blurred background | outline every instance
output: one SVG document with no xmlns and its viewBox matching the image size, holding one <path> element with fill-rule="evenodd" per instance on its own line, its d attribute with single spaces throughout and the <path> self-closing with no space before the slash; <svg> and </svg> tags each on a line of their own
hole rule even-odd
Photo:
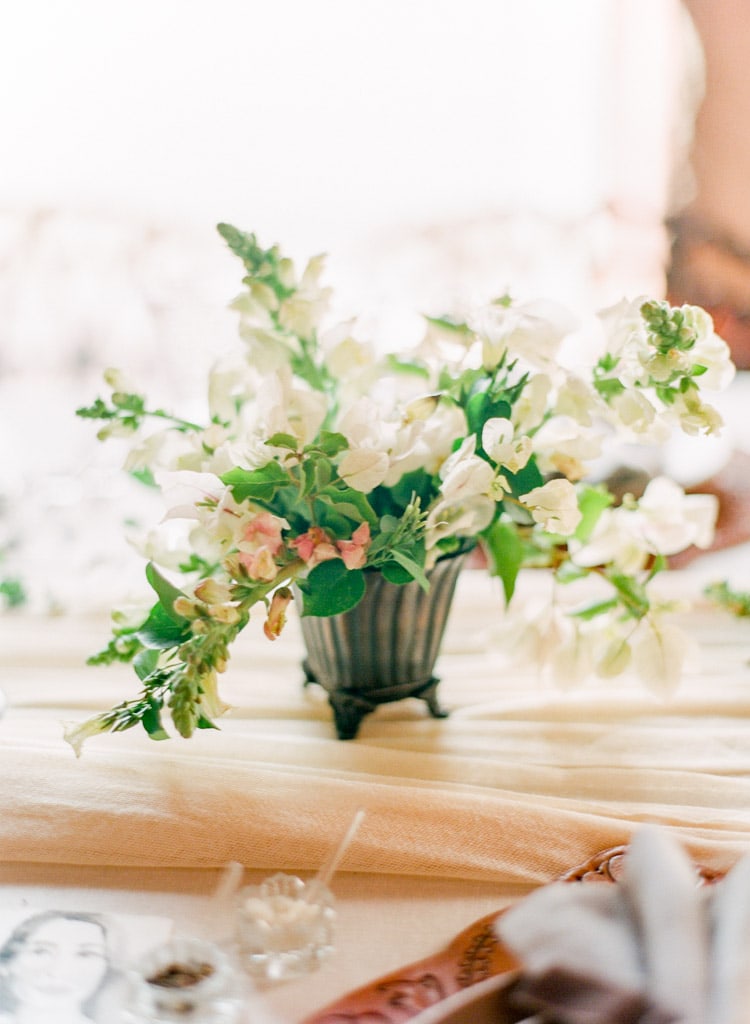
<svg viewBox="0 0 750 1024">
<path fill-rule="evenodd" d="M 710 306 L 742 359 L 749 299 L 741 277 L 748 267 L 750 216 L 738 208 L 750 166 L 741 130 L 750 19 L 742 0 L 376 0 L 211 0 L 66 0 L 5 0 L 0 36 L 0 417 L 0 603 L 57 611 L 99 607 L 141 578 L 141 562 L 127 550 L 122 521 L 152 515 L 151 496 L 117 469 L 118 449 L 95 442 L 95 426 L 74 416 L 99 393 L 102 371 L 113 364 L 147 385 L 154 402 L 188 413 L 203 398 L 206 370 L 235 340 L 235 320 L 226 307 L 238 288 L 241 270 L 214 230 L 220 220 L 257 233 L 262 245 L 278 243 L 299 262 L 324 250 L 340 316 L 359 316 L 364 330 L 390 349 L 415 341 L 421 313 L 443 313 L 509 291 L 520 299 L 550 296 L 583 313 L 642 292 Z"/>
</svg>

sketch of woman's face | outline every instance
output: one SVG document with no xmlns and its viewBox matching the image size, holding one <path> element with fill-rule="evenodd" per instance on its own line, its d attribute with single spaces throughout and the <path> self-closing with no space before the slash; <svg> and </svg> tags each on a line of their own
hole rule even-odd
<svg viewBox="0 0 750 1024">
<path fill-rule="evenodd" d="M 60 1004 L 80 1005 L 96 990 L 106 973 L 108 964 L 105 937 L 101 928 L 95 922 L 58 918 L 43 923 L 30 935 L 8 964 L 9 980 L 14 996 L 20 1003 L 38 1006 Z"/>
</svg>

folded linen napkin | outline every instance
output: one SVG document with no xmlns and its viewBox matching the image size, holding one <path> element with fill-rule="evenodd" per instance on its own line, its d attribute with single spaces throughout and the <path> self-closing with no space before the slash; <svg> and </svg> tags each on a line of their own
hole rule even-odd
<svg viewBox="0 0 750 1024">
<path fill-rule="evenodd" d="M 694 867 L 680 846 L 663 830 L 648 825 L 635 833 L 626 856 L 622 880 L 614 885 L 557 883 L 538 890 L 499 918 L 496 927 L 501 940 L 520 958 L 530 979 L 535 982 L 541 1021 L 592 1022 L 610 1024 L 623 1019 L 638 1021 L 673 1020 L 682 1024 L 748 1024 L 750 1020 L 750 857 L 743 858 L 719 883 L 700 889 Z M 558 1011 L 573 988 L 571 976 L 578 976 L 578 989 L 601 989 L 594 1016 L 587 1009 Z M 641 1016 L 617 1017 L 618 997 L 643 997 Z"/>
</svg>

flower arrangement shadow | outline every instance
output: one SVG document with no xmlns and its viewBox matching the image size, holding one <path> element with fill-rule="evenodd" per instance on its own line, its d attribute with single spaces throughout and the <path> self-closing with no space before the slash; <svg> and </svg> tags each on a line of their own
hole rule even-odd
<svg viewBox="0 0 750 1024">
<path fill-rule="evenodd" d="M 561 586 L 596 578 L 597 594 L 565 615 L 552 606 L 546 626 L 555 633 L 555 674 L 613 676 L 634 663 L 649 684 L 667 691 L 679 678 L 683 643 L 649 586 L 671 555 L 691 545 L 709 546 L 717 509 L 713 496 L 685 494 L 668 478 L 653 479 L 639 501 L 627 494 L 619 503 L 595 473 L 604 446 L 621 441 L 662 442 L 678 429 L 694 435 L 719 431 L 721 419 L 702 391 L 725 387 L 734 373 L 728 350 L 703 309 L 640 298 L 603 311 L 585 337 L 567 311 L 549 302 L 516 303 L 505 295 L 466 318 L 426 317 L 424 339 L 410 351 L 382 353 L 357 337 L 355 322 L 325 326 L 331 292 L 320 284 L 324 258 L 312 258 L 301 275 L 277 247 L 262 249 L 255 236 L 221 223 L 217 230 L 244 266 L 243 290 L 231 305 L 239 317 L 240 349 L 217 363 L 209 375 L 207 421 L 198 424 L 154 407 L 118 370 L 104 373 L 112 394 L 77 412 L 102 423 L 98 437 L 131 436 L 125 469 L 162 489 L 168 512 L 141 545 L 156 603 L 138 622 L 115 616 L 113 637 L 92 662 L 131 661 L 142 686 L 138 695 L 66 731 L 77 754 L 87 736 L 142 725 L 155 740 L 167 737 L 166 713 L 182 737 L 212 726 L 225 708 L 217 692 L 217 675 L 226 669 L 232 644 L 258 606 L 264 609 L 263 630 L 272 641 L 281 634 L 291 600 L 301 601 L 301 616 L 337 617 L 356 607 L 366 592 L 367 573 L 378 571 L 391 584 L 429 587 L 428 573 L 438 560 L 478 546 L 510 603 L 521 566 L 548 566 Z"/>
</svg>

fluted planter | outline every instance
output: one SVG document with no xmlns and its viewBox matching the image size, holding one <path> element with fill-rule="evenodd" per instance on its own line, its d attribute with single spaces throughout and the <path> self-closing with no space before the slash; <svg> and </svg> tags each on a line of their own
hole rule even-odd
<svg viewBox="0 0 750 1024">
<path fill-rule="evenodd" d="M 412 697 L 423 699 L 433 717 L 445 717 L 447 713 L 438 704 L 436 692 L 439 681 L 434 672 L 458 577 L 468 552 L 440 559 L 427 575 L 430 583 L 429 591 L 424 590 L 415 582 L 399 585 L 390 582 L 378 571 L 366 572 L 366 592 L 361 602 L 349 612 L 331 617 L 302 616 L 301 625 L 306 652 L 303 666 L 307 683 L 316 682 L 326 690 L 333 711 L 337 735 L 342 740 L 356 737 L 362 719 L 380 704 Z"/>
</svg>

